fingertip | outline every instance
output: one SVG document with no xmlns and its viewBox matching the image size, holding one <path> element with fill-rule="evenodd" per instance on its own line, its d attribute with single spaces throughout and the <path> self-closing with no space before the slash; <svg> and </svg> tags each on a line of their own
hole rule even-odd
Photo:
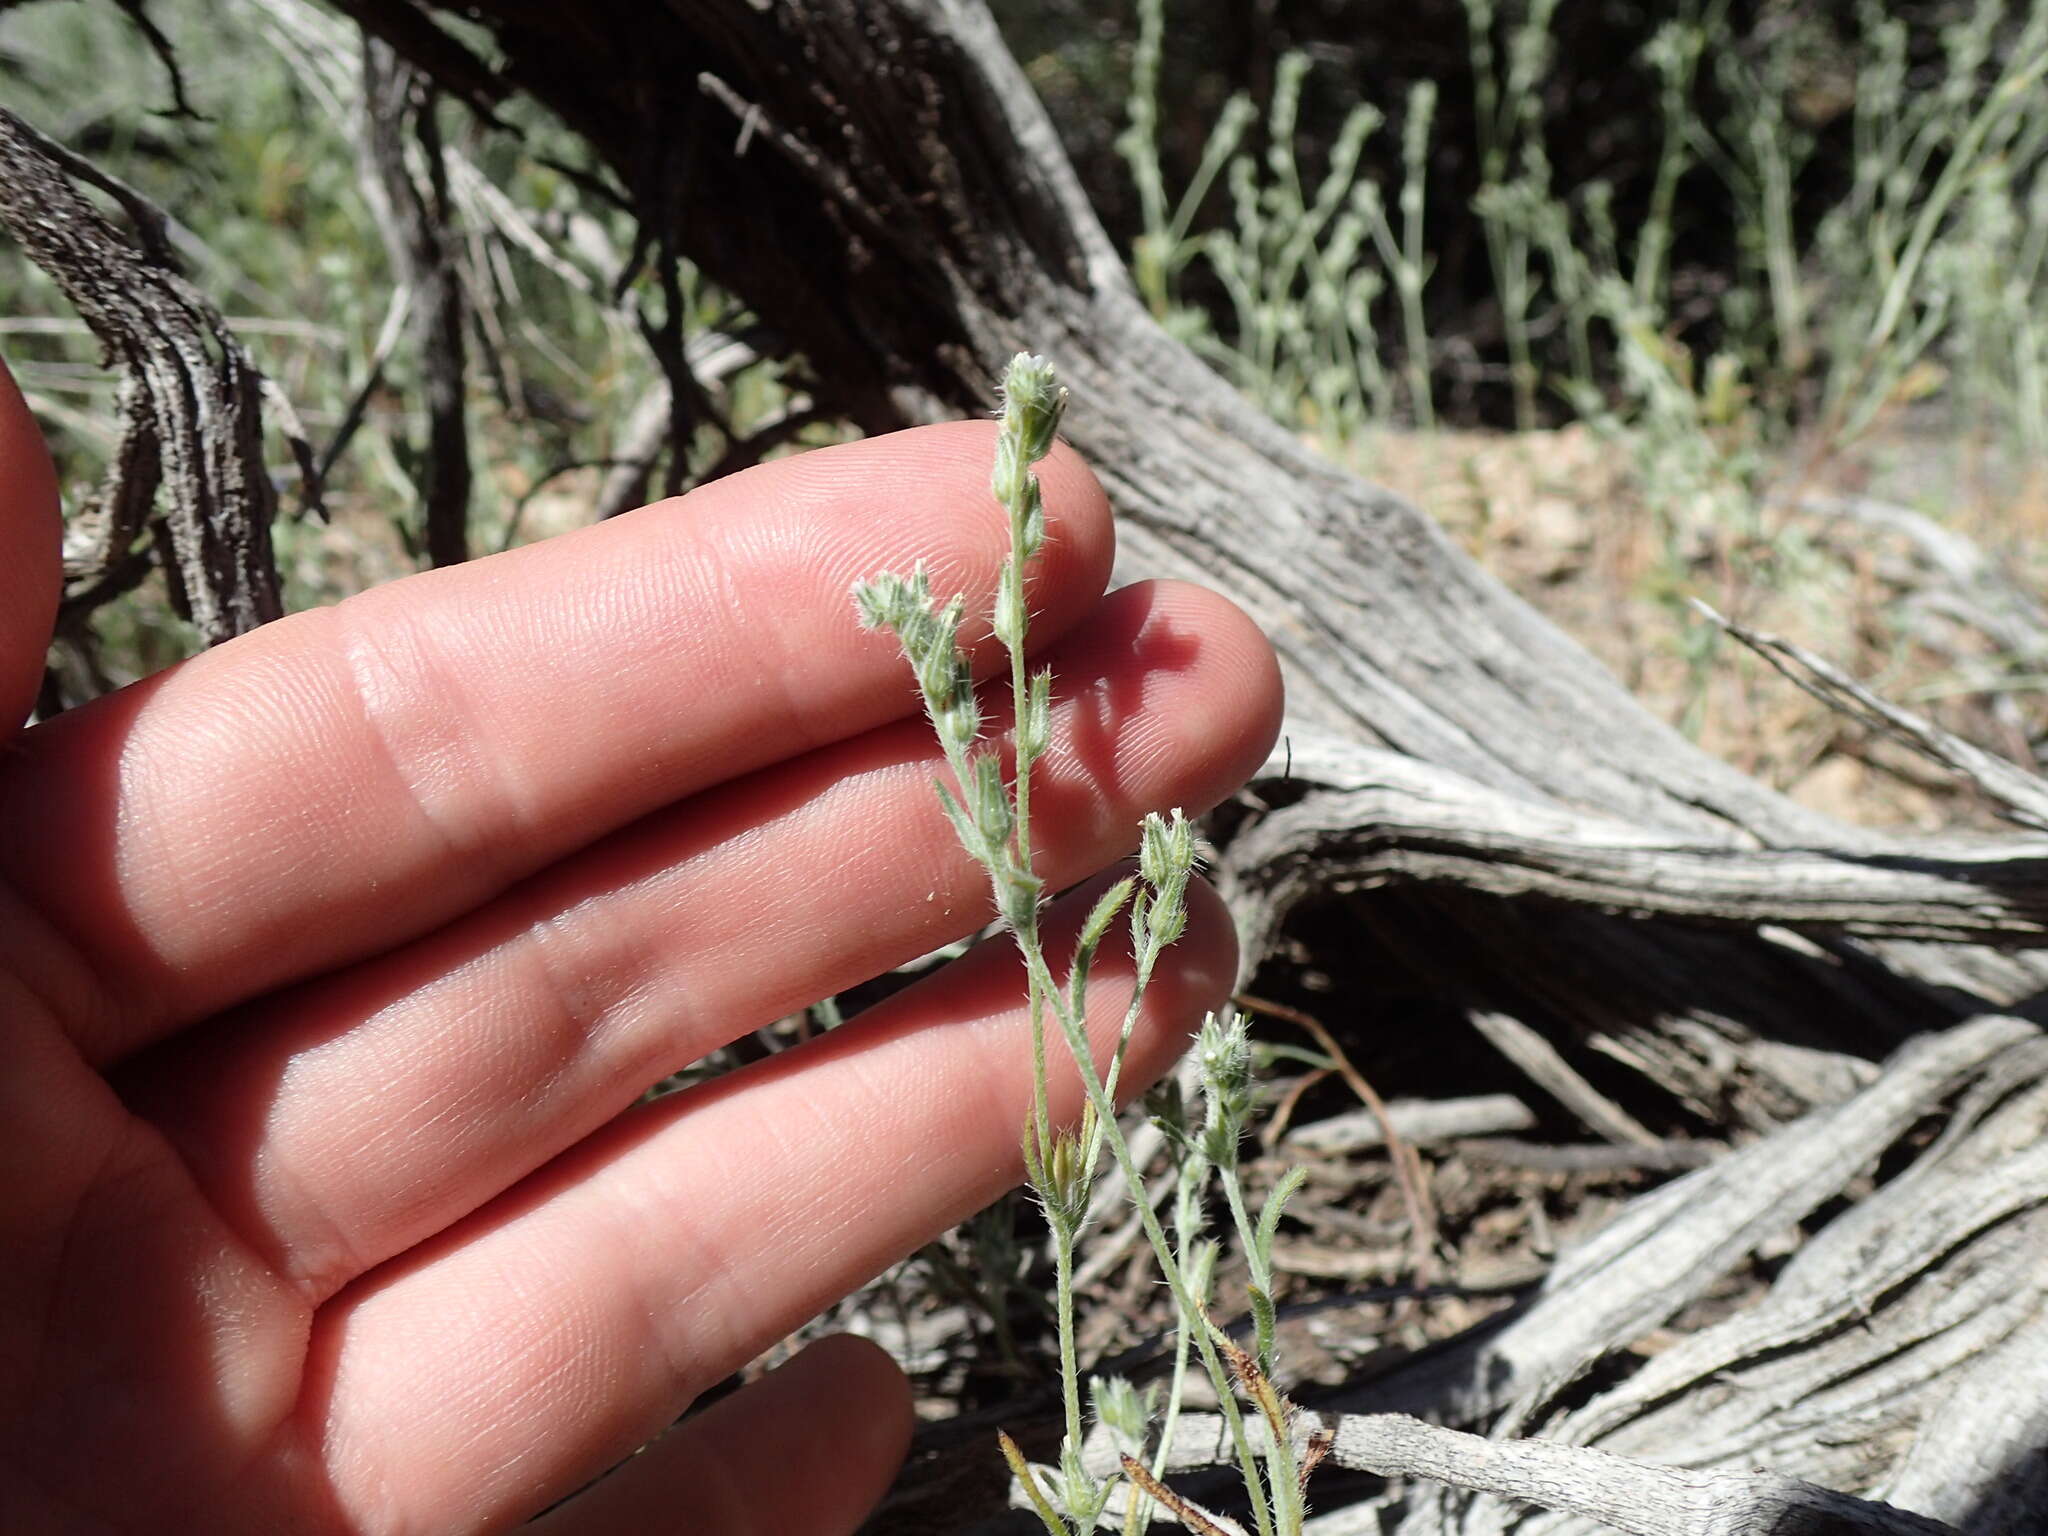
<svg viewBox="0 0 2048 1536">
<path fill-rule="evenodd" d="M 1272 648 L 1249 618 L 1230 600 L 1199 586 L 1179 581 L 1147 581 L 1116 589 L 1050 658 L 1054 681 L 1054 747 L 1034 785 L 1034 806 L 1046 831 L 1043 844 L 1067 870 L 1088 867 L 1135 834 L 1137 819 L 1147 810 L 1178 806 L 1194 817 L 1227 800 L 1265 763 L 1281 726 L 1284 690 Z"/>
<path fill-rule="evenodd" d="M 1185 971 L 1177 972 L 1186 995 L 1186 1014 L 1195 1018 L 1223 1008 L 1229 1002 L 1237 984 L 1241 952 L 1234 918 L 1221 894 L 1207 880 L 1198 876 L 1190 881 L 1187 895 L 1188 929 L 1173 952 L 1186 961 Z"/>
<path fill-rule="evenodd" d="M 1215 803 L 1240 786 L 1264 763 L 1280 733 L 1285 709 L 1285 683 L 1273 645 L 1249 614 L 1228 596 L 1198 584 L 1173 579 L 1133 584 L 1135 589 L 1149 591 L 1162 622 L 1201 636 L 1202 724 L 1211 735 L 1214 780 L 1228 786 L 1209 803 Z"/>
<path fill-rule="evenodd" d="M 547 1536 L 606 1536 L 619 1531 L 673 1532 L 694 1536 L 844 1536 L 858 1528 L 887 1491 L 908 1449 L 915 1417 L 909 1383 L 893 1359 L 869 1340 L 839 1334 L 815 1342 L 755 1383 L 678 1426 L 572 1500 L 523 1528 Z"/>
<path fill-rule="evenodd" d="M 858 1468 L 864 1468 L 875 1478 L 870 1503 L 880 1499 L 908 1451 L 916 1421 L 912 1384 L 898 1362 L 875 1341 L 853 1334 L 835 1334 L 815 1341 L 775 1374 L 802 1371 L 790 1380 L 791 1391 L 837 1395 L 844 1407 L 841 1429 Z"/>
<path fill-rule="evenodd" d="M 843 498 L 849 483 L 863 487 L 872 507 L 876 494 L 886 498 L 886 509 L 898 523 L 923 509 L 935 509 L 976 529 L 986 568 L 991 574 L 1008 546 L 1007 523 L 990 485 L 998 424 L 977 419 L 912 428 L 782 461 L 835 487 Z M 1076 449 L 1057 440 L 1052 451 L 1035 466 L 1046 512 L 1047 538 L 1044 550 L 1028 574 L 1034 612 L 1045 620 L 1041 638 L 1083 615 L 1109 584 L 1115 553 L 1113 518 L 1106 489 Z M 935 570 L 935 584 L 955 574 Z"/>
<path fill-rule="evenodd" d="M 1063 438 L 1036 468 L 1050 523 L 1072 544 L 1077 580 L 1092 582 L 1091 591 L 1100 592 L 1108 585 L 1115 555 L 1115 523 L 1107 491 L 1084 456 Z"/>
</svg>

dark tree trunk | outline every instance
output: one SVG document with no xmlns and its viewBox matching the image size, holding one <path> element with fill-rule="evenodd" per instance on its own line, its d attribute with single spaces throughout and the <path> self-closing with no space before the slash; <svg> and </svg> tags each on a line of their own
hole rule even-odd
<svg viewBox="0 0 2048 1536">
<path fill-rule="evenodd" d="M 468 558 L 468 522 L 472 477 L 466 403 L 466 308 L 451 228 L 445 166 L 436 119 L 436 91 L 424 76 L 381 43 L 366 38 L 362 57 L 365 168 L 379 224 L 398 279 L 410 293 L 409 325 L 421 372 L 428 431 L 421 478 L 425 549 L 432 566 L 460 564 Z M 408 159 L 408 144 L 418 145 L 418 169 Z"/>
</svg>

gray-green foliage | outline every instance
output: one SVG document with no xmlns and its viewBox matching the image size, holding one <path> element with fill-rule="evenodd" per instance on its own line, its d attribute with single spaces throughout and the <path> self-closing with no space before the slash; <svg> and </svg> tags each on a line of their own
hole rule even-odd
<svg viewBox="0 0 2048 1536">
<path fill-rule="evenodd" d="M 1392 413 L 1397 395 L 1383 358 L 1374 312 L 1392 277 L 1407 346 L 1407 405 L 1418 422 L 1433 423 L 1422 300 L 1429 264 L 1422 247 L 1423 173 L 1435 88 L 1419 84 L 1408 101 L 1397 230 L 1376 184 L 1359 176 L 1362 152 L 1384 121 L 1379 110 L 1361 105 L 1346 116 L 1320 177 L 1309 184 L 1297 150 L 1297 124 L 1310 65 L 1304 54 L 1283 57 L 1265 123 L 1267 150 L 1257 157 L 1241 148 L 1258 111 L 1242 93 L 1229 99 L 1207 137 L 1196 172 L 1177 198 L 1165 190 L 1158 139 L 1159 54 L 1166 0 L 1141 0 L 1126 130 L 1117 142 L 1137 185 L 1142 226 L 1131 255 L 1136 283 L 1155 313 L 1272 414 L 1313 426 L 1335 444 Z M 1196 262 L 1207 268 L 1228 298 L 1227 325 L 1222 331 L 1185 301 L 1185 279 Z M 1198 234 L 1191 232 L 1200 210 L 1220 178 L 1227 192 L 1230 218 Z M 1386 271 L 1365 258 L 1376 249 Z"/>
<path fill-rule="evenodd" d="M 1421 81 L 1403 103 L 1398 193 L 1390 199 L 1360 167 L 1381 121 L 1373 103 L 1355 105 L 1323 147 L 1315 180 L 1301 168 L 1300 105 L 1318 77 L 1304 53 L 1285 56 L 1276 73 L 1262 154 L 1238 145 L 1254 109 L 1240 97 L 1218 118 L 1198 175 L 1176 203 L 1158 166 L 1159 42 L 1170 0 L 1135 0 L 1140 30 L 1123 146 L 1142 196 L 1134 269 L 1151 304 L 1273 416 L 1369 462 L 1371 429 L 1400 420 L 1432 426 L 1438 347 L 1429 334 L 1423 198 L 1433 155 L 1448 151 L 1478 170 L 1471 211 L 1483 236 L 1516 422 L 1526 428 L 1548 413 L 1582 420 L 1620 452 L 1659 539 L 1651 590 L 1673 613 L 1690 679 L 1687 725 L 1697 727 L 1717 638 L 1684 601 L 1701 547 L 1770 549 L 1777 582 L 1808 557 L 1779 504 L 1827 458 L 1856 448 L 1886 419 L 1921 401 L 1942 406 L 1951 440 L 1987 444 L 2026 465 L 2048 461 L 2048 0 L 1976 0 L 1930 41 L 1874 0 L 1862 4 L 1846 44 L 1815 13 L 1788 9 L 1750 37 L 1735 33 L 1727 0 L 1685 0 L 1642 48 L 1637 64 L 1654 88 L 1654 169 L 1638 219 L 1622 227 L 1609 184 L 1557 185 L 1542 97 L 1553 54 L 1557 0 L 1464 0 L 1475 143 L 1433 144 L 1435 84 Z M 1833 169 L 1816 158 L 1811 94 L 1817 59 L 1846 70 L 1853 177 L 1817 220 L 1811 206 Z M 1678 292 L 1672 255 L 1701 204 L 1733 210 L 1735 266 Z M 1213 317 L 1189 310 L 1190 275 L 1204 268 L 1226 299 Z M 1194 215 L 1213 180 L 1228 188 L 1228 206 L 1203 229 Z"/>
<path fill-rule="evenodd" d="M 1139 27 L 1122 148 L 1136 183 L 1143 226 L 1132 260 L 1147 301 L 1273 414 L 1343 444 L 1371 423 L 1433 421 L 1433 347 L 1422 302 L 1433 259 L 1422 242 L 1422 199 L 1432 153 L 1450 150 L 1478 166 L 1474 212 L 1485 239 L 1517 422 L 1528 427 L 1548 407 L 1649 436 L 1647 482 L 1677 499 L 1707 480 L 1752 497 L 1760 461 L 1727 458 L 1725 446 L 1803 439 L 1825 451 L 1849 446 L 1892 406 L 1945 391 L 1961 429 L 1980 431 L 2039 458 L 2048 442 L 2048 2 L 1977 0 L 1939 34 L 1937 69 L 1914 68 L 1907 24 L 1875 2 L 1860 6 L 1851 41 L 1852 184 L 1818 222 L 1798 217 L 1820 167 L 1801 103 L 1816 58 L 1838 50 L 1817 16 L 1791 12 L 1751 38 L 1735 34 L 1726 0 L 1687 0 L 1655 34 L 1639 60 L 1656 89 L 1658 158 L 1642 219 L 1618 231 L 1608 185 L 1556 185 L 1543 107 L 1557 0 L 1464 0 L 1476 143 L 1433 146 L 1435 82 L 1420 82 L 1401 105 L 1400 189 L 1390 198 L 1359 170 L 1382 113 L 1369 102 L 1352 108 L 1323 151 L 1316 180 L 1304 173 L 1297 141 L 1301 103 L 1315 76 L 1306 54 L 1285 55 L 1276 73 L 1261 155 L 1241 145 L 1256 109 L 1239 96 L 1219 115 L 1195 176 L 1176 199 L 1159 163 L 1159 44 L 1170 0 L 1135 0 Z M 1718 350 L 1701 360 L 1684 338 L 1703 317 L 1673 301 L 1671 255 L 1695 191 L 1711 187 L 1735 215 L 1739 255 L 1707 317 Z M 1188 272 L 1208 267 L 1227 302 L 1213 319 L 1187 308 Z M 1197 216 L 1215 182 L 1229 192 L 1222 218 Z M 1720 430 L 1740 415 L 1750 436 Z M 1708 87 L 1727 107 L 1709 117 Z"/>
<path fill-rule="evenodd" d="M 2033 0 L 2015 33 L 2010 6 L 1982 0 L 1942 34 L 1943 73 L 1932 89 L 1908 79 L 1905 28 L 1876 3 L 1858 9 L 1865 42 L 1854 110 L 1858 152 L 1854 187 L 1821 229 L 1819 247 L 1827 297 L 1821 312 L 1828 339 L 1827 413 L 1831 429 L 1854 436 L 1903 390 L 1926 359 L 1945 354 L 1963 407 L 2015 432 L 2037 454 L 2047 447 L 2041 374 L 2048 331 L 2043 315 L 2044 251 L 2048 244 L 2048 2 Z"/>
</svg>

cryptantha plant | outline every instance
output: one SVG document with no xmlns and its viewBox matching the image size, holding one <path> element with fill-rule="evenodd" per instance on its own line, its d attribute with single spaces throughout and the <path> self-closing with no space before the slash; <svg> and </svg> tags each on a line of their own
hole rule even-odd
<svg viewBox="0 0 2048 1536">
<path fill-rule="evenodd" d="M 1008 656 L 1014 725 L 1009 773 L 997 745 L 983 738 L 981 710 L 960 632 L 967 615 L 962 598 L 935 599 L 926 570 L 878 575 L 854 589 L 863 625 L 892 632 L 904 650 L 951 775 L 936 790 L 965 850 L 988 872 L 995 907 L 1024 961 L 1033 1070 L 1033 1103 L 1022 1139 L 1026 1177 L 1047 1218 L 1056 1269 L 1056 1310 L 1065 1430 L 1058 1472 L 1042 1482 L 1005 1435 L 1002 1449 L 1051 1536 L 1086 1532 L 1102 1519 L 1114 1487 L 1083 1467 L 1082 1387 L 1075 1346 L 1074 1259 L 1105 1150 L 1134 1192 L 1146 1187 L 1116 1118 L 1115 1095 L 1127 1048 L 1158 958 L 1186 928 L 1185 897 L 1195 858 L 1193 830 L 1182 812 L 1147 815 L 1141 828 L 1139 870 L 1100 895 L 1083 923 L 1063 981 L 1052 974 L 1039 931 L 1045 884 L 1035 869 L 1031 819 L 1033 770 L 1050 745 L 1050 670 L 1028 670 L 1026 570 L 1046 542 L 1045 513 L 1034 464 L 1051 451 L 1067 398 L 1045 359 L 1020 353 L 1007 368 L 991 489 L 1008 519 L 1009 545 L 988 624 Z M 1271 1233 L 1287 1188 L 1250 1224 L 1236 1182 L 1236 1147 L 1247 1103 L 1243 1026 L 1211 1018 L 1199 1047 L 1209 1107 L 1205 1125 L 1175 1134 L 1185 1191 L 1171 1241 L 1147 1200 L 1136 1206 L 1179 1315 L 1179 1368 L 1166 1399 L 1167 1430 L 1149 1468 L 1131 1453 L 1146 1442 L 1150 1406 L 1119 1382 L 1095 1384 L 1096 1417 L 1116 1438 L 1130 1482 L 1123 1524 L 1135 1531 L 1149 1496 L 1187 1520 L 1193 1509 L 1158 1484 L 1190 1350 L 1203 1361 L 1224 1410 L 1260 1536 L 1298 1532 L 1304 1507 L 1287 1421 L 1292 1413 L 1271 1386 L 1271 1303 L 1258 1310 L 1254 1355 L 1237 1349 L 1206 1317 L 1209 1263 L 1193 1186 L 1219 1174 L 1263 1292 L 1270 1286 Z M 1128 910 L 1136 980 L 1108 1066 L 1098 1071 L 1086 1029 L 1088 979 L 1096 951 Z M 1086 1097 L 1078 1126 L 1054 1127 L 1047 1104 L 1047 1025 L 1062 1036 Z M 1263 1466 L 1237 1397 L 1240 1392 L 1268 1423 Z"/>
</svg>

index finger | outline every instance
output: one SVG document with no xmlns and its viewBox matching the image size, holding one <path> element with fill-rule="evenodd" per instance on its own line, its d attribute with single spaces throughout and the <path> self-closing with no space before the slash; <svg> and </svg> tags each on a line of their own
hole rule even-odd
<svg viewBox="0 0 2048 1536">
<path fill-rule="evenodd" d="M 901 433 L 783 460 L 549 543 L 405 580 L 270 626 L 30 732 L 0 768 L 0 801 L 17 820 L 0 844 L 0 876 L 69 941 L 10 926 L 0 938 L 0 964 L 13 964 L 67 1017 L 85 1054 L 104 1064 L 189 1021 L 279 985 L 382 950 L 451 919 L 538 869 L 658 807 L 781 758 L 860 733 L 918 707 L 893 639 L 860 632 L 849 594 L 855 580 L 924 561 L 938 590 L 967 593 L 971 612 L 986 612 L 1008 540 L 988 487 L 994 424 L 965 423 Z M 1108 579 L 1113 542 L 1105 496 L 1077 456 L 1063 449 L 1041 464 L 1050 537 L 1031 578 L 1034 646 L 1053 642 L 1096 602 Z M 984 672 L 1000 663 L 991 640 L 968 630 Z"/>
</svg>

